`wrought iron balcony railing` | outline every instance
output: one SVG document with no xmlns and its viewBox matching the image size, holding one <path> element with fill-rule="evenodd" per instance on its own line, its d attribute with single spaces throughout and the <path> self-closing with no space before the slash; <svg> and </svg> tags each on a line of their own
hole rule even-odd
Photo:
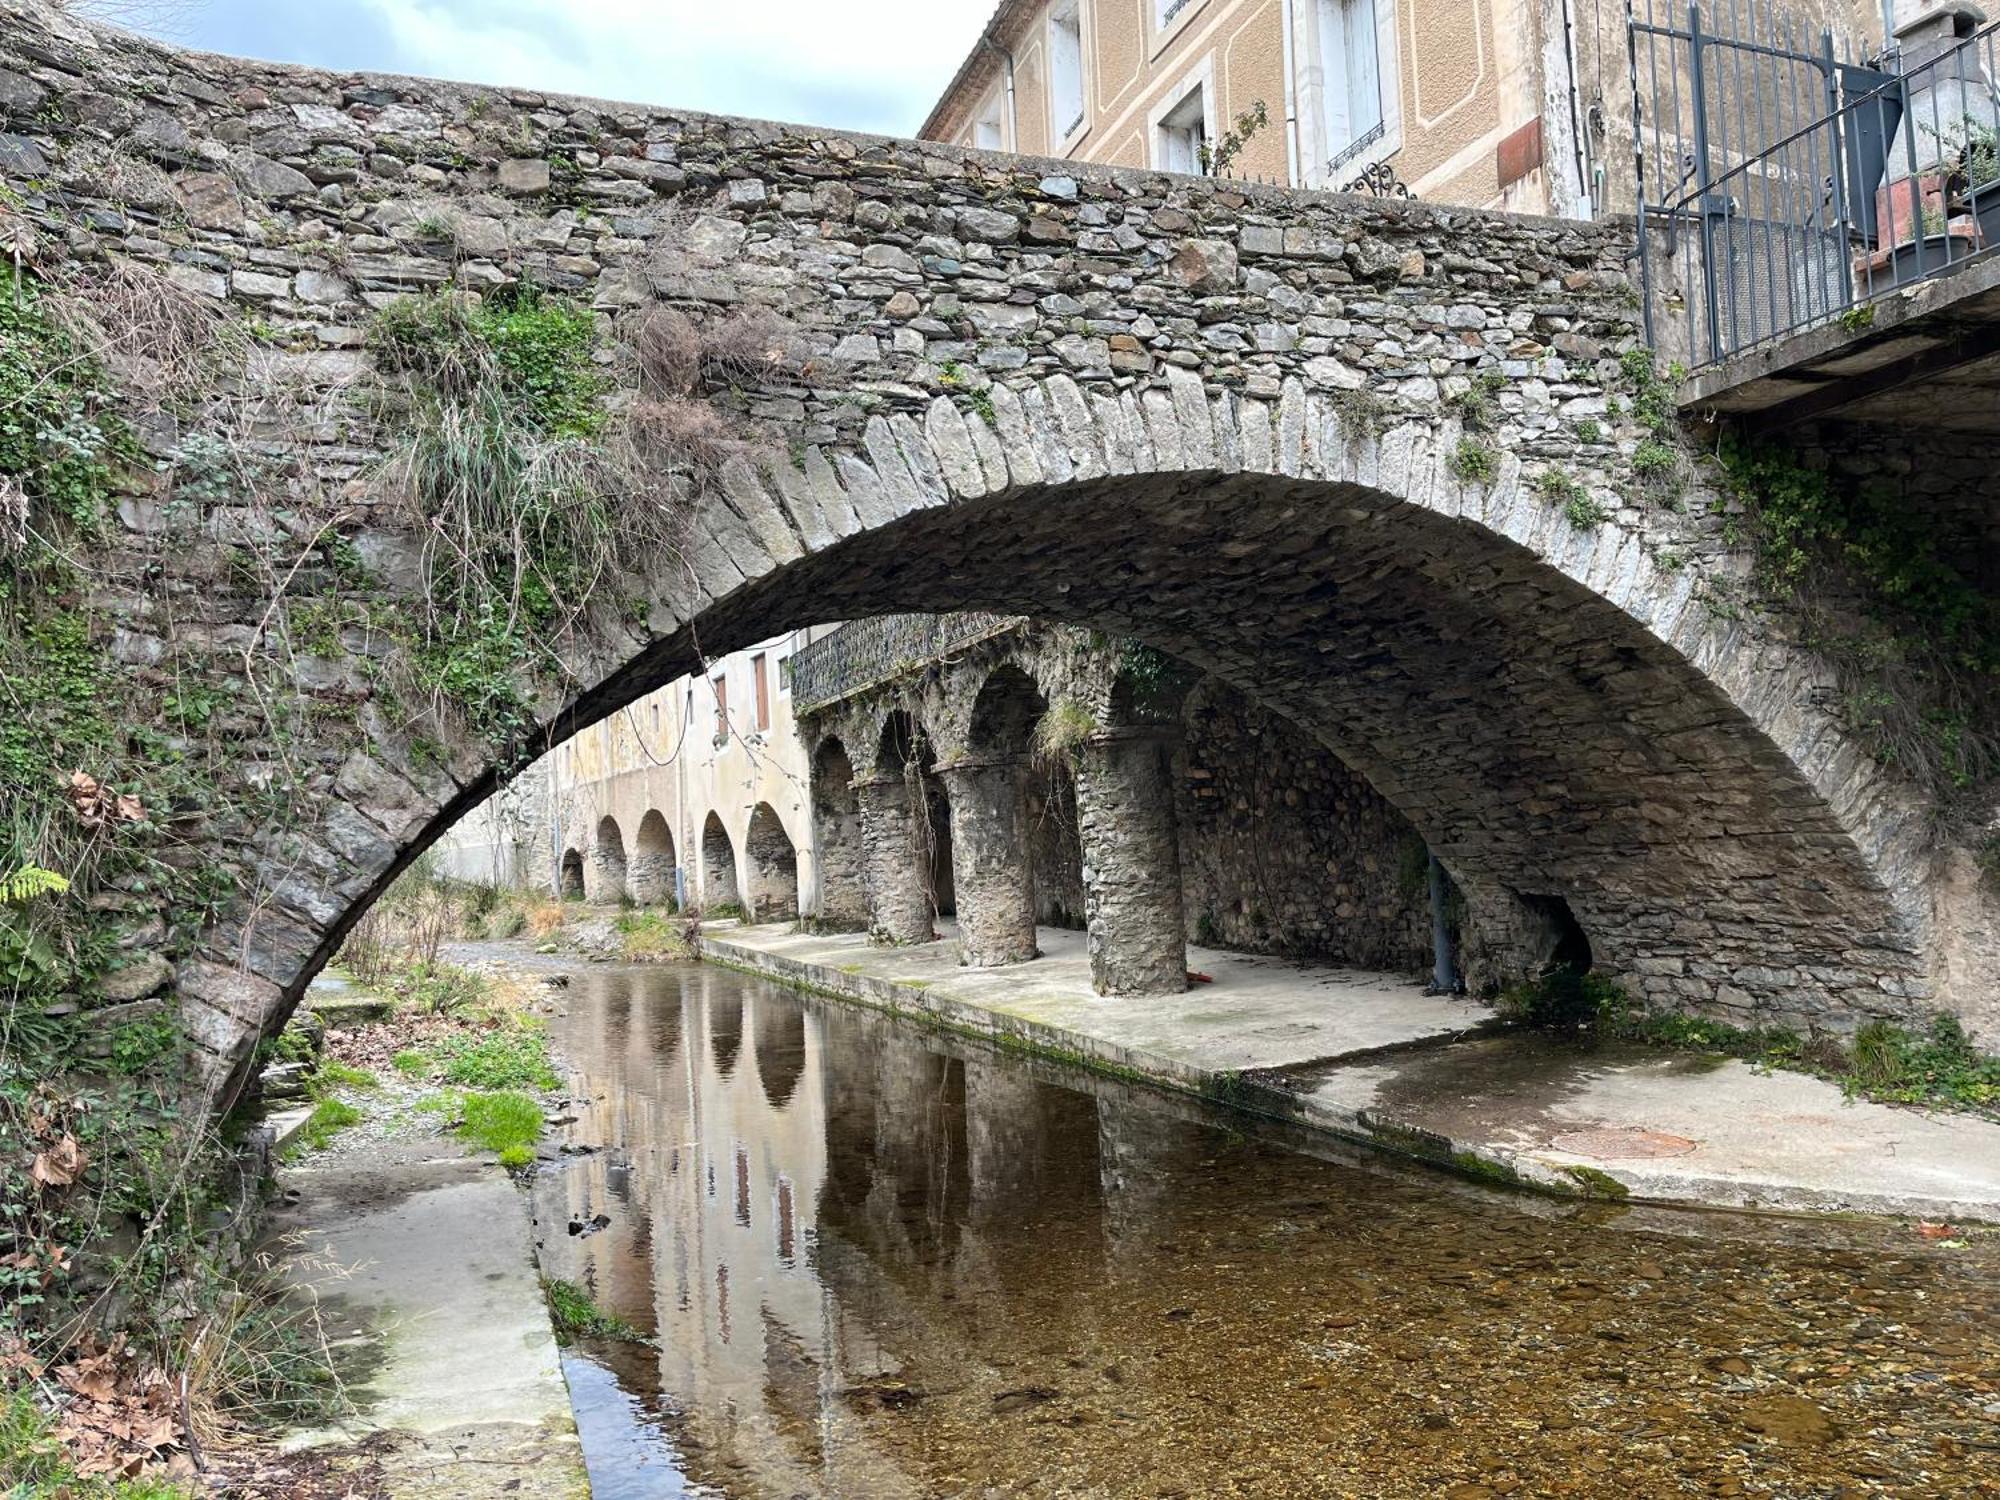
<svg viewBox="0 0 2000 1500">
<path fill-rule="evenodd" d="M 1666 335 L 1696 369 L 1795 330 L 1836 321 L 1867 327 L 1872 301 L 1992 251 L 2000 236 L 2000 26 L 1955 36 L 1946 26 L 1903 30 L 1899 46 L 1871 66 L 1843 61 L 1830 31 L 1814 39 L 1767 12 L 1756 36 L 1716 27 L 1695 4 L 1654 17 L 1654 0 L 1636 0 L 1645 10 L 1631 22 L 1641 194 L 1640 253 L 1647 288 L 1646 323 L 1656 349 Z"/>
</svg>

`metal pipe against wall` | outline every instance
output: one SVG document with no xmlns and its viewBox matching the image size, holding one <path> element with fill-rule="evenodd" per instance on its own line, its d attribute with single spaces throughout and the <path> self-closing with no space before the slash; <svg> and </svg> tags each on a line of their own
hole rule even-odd
<svg viewBox="0 0 2000 1500">
<path fill-rule="evenodd" d="M 1297 104 L 1297 79 L 1294 29 L 1295 25 L 1294 7 L 1298 0 L 1281 0 L 1282 36 L 1282 65 L 1285 91 L 1284 100 L 1288 182 L 1294 188 L 1307 186 L 1301 179 L 1301 158 Z"/>
<path fill-rule="evenodd" d="M 1015 62 L 1012 52 L 999 44 L 989 29 L 980 37 L 981 45 L 997 54 L 1002 59 L 1004 83 L 1004 115 L 1005 137 L 1002 144 L 1007 151 L 1019 151 L 1015 83 Z"/>
<path fill-rule="evenodd" d="M 1460 982 L 1455 952 L 1446 912 L 1447 894 L 1445 869 L 1435 853 L 1429 853 L 1427 859 L 1428 897 L 1431 917 L 1434 964 L 1432 980 L 1427 992 L 1433 994 L 1452 994 L 1458 992 Z"/>
</svg>

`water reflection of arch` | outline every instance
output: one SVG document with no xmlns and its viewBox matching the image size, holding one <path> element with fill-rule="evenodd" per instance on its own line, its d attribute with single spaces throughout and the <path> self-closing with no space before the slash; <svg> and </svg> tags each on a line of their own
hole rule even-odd
<svg viewBox="0 0 2000 1500">
<path fill-rule="evenodd" d="M 804 1074 L 806 1057 L 805 1012 L 802 1006 L 788 998 L 773 1004 L 770 998 L 762 995 L 752 1002 L 753 1047 L 758 1078 L 772 1108 L 782 1110 L 792 1099 Z"/>
<path fill-rule="evenodd" d="M 726 1079 L 733 1075 L 742 1047 L 744 1020 L 744 1002 L 740 992 L 732 988 L 717 991 L 712 989 L 707 995 L 704 1009 L 711 1057 L 717 1074 Z"/>
<path fill-rule="evenodd" d="M 949 1266 L 956 1253 L 970 1195 L 965 1125 L 965 1070 L 963 1064 L 872 1018 L 842 1015 L 826 1037 L 828 1164 L 820 1212 L 823 1224 L 885 1266 L 912 1268 Z"/>
</svg>

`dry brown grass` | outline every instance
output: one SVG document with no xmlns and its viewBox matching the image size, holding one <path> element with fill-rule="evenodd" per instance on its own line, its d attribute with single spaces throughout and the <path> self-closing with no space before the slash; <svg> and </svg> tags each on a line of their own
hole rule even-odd
<svg viewBox="0 0 2000 1500">
<path fill-rule="evenodd" d="M 777 374 L 797 374 L 808 358 L 799 330 L 767 308 L 751 308 L 733 313 L 700 331 L 701 368 L 704 377 L 724 383 L 744 379 L 766 379 Z"/>
<path fill-rule="evenodd" d="M 528 929 L 536 938 L 546 938 L 561 930 L 565 924 L 567 916 L 565 904 L 552 898 L 533 896 L 526 898 L 524 905 Z"/>
<path fill-rule="evenodd" d="M 692 321 L 678 309 L 655 305 L 640 320 L 633 334 L 633 345 L 638 358 L 641 390 L 648 396 L 683 397 L 693 391 L 701 370 L 701 339 Z"/>
<path fill-rule="evenodd" d="M 629 437 L 636 452 L 647 468 L 669 472 L 712 471 L 742 446 L 726 417 L 706 402 L 684 395 L 637 402 L 629 412 Z"/>
<path fill-rule="evenodd" d="M 46 305 L 80 347 L 91 351 L 119 376 L 123 388 L 152 409 L 207 384 L 224 352 L 221 337 L 223 317 L 210 300 L 182 286 L 151 266 L 131 260 L 116 260 L 70 281 Z"/>
</svg>

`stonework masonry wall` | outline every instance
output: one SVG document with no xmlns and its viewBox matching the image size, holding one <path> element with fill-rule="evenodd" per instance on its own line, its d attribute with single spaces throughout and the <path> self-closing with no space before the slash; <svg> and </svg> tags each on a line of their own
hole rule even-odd
<svg viewBox="0 0 2000 1500">
<path fill-rule="evenodd" d="M 0 0 L 0 235 L 31 274 L 87 288 L 113 265 L 161 278 L 230 326 L 237 364 L 134 419 L 153 464 L 123 477 L 117 542 L 93 555 L 92 628 L 111 658 L 161 689 L 198 679 L 234 698 L 247 672 L 278 678 L 300 710 L 291 746 L 247 702 L 237 707 L 207 862 L 224 894 L 155 988 L 176 993 L 219 1093 L 395 871 L 516 767 L 718 652 L 822 620 L 961 608 L 1023 614 L 1137 637 L 1233 684 L 1337 749 L 1440 850 L 1473 905 L 1561 893 L 1613 968 L 1652 1004 L 1832 1026 L 1949 1003 L 1980 1025 L 1997 989 L 1988 970 L 1950 971 L 1936 952 L 1935 861 L 1911 790 L 1868 758 L 1824 701 L 1827 675 L 1783 615 L 1710 606 L 1753 561 L 1711 512 L 1716 493 L 1693 445 L 1680 505 L 1632 483 L 1631 455 L 1648 434 L 1614 398 L 1637 317 L 1624 230 L 1060 164 L 584 99 L 202 57 L 90 28 L 41 4 Z M 607 371 L 632 388 L 636 321 L 665 304 L 706 325 L 750 304 L 780 315 L 808 349 L 800 361 L 704 387 L 707 402 L 757 441 L 685 494 L 683 557 L 605 580 L 598 609 L 517 671 L 531 730 L 499 745 L 442 704 L 413 704 L 383 690 L 410 648 L 375 622 L 422 618 L 421 534 L 382 477 L 397 436 L 369 347 L 370 318 L 399 298 L 449 287 L 476 295 L 529 280 L 599 312 Z M 187 483 L 191 437 L 257 458 L 255 494 L 217 497 Z M 368 593 L 333 631 L 306 628 L 343 577 L 315 537 L 365 562 Z"/>
<path fill-rule="evenodd" d="M 1402 972 L 1424 972 L 1431 958 L 1423 840 L 1413 827 L 1361 778 L 1300 730 L 1211 678 L 1195 688 L 1186 707 L 1180 811 L 1180 853 L 1190 940 L 1237 949 L 1311 956 Z"/>
</svg>

